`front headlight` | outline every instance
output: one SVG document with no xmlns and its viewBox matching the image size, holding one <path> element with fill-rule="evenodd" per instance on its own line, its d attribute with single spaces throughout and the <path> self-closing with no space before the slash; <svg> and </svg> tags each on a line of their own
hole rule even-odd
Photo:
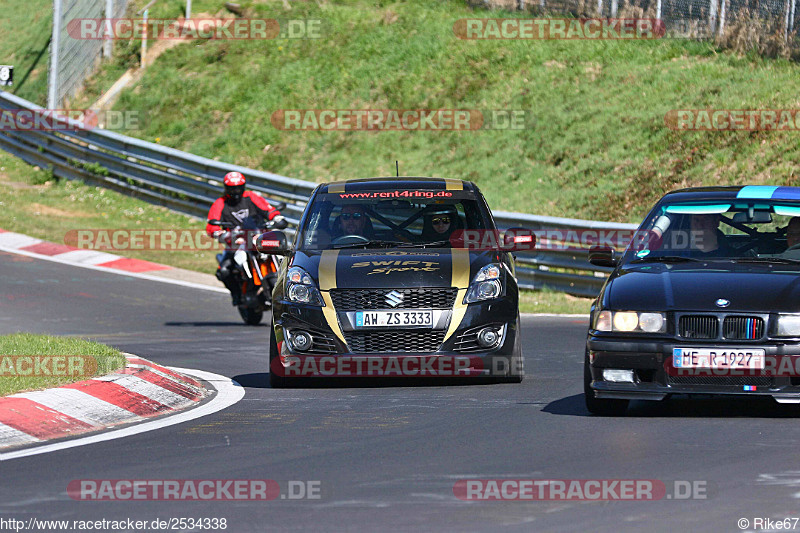
<svg viewBox="0 0 800 533">
<path fill-rule="evenodd" d="M 490 264 L 485 266 L 476 274 L 469 287 L 464 299 L 465 304 L 497 298 L 502 295 L 503 289 L 501 278 L 502 267 L 497 264 Z"/>
<path fill-rule="evenodd" d="M 598 331 L 643 332 L 650 333 L 662 333 L 666 331 L 666 316 L 662 313 L 626 311 L 611 311 L 606 310 L 598 312 L 595 318 L 594 329 Z"/>
<path fill-rule="evenodd" d="M 776 336 L 780 336 L 793 337 L 800 336 L 800 315 L 779 315 L 777 323 L 777 327 Z"/>
<path fill-rule="evenodd" d="M 292 302 L 300 303 L 318 306 L 325 306 L 320 294 L 311 276 L 301 267 L 293 266 L 287 271 L 287 284 L 285 293 L 288 300 Z"/>
</svg>

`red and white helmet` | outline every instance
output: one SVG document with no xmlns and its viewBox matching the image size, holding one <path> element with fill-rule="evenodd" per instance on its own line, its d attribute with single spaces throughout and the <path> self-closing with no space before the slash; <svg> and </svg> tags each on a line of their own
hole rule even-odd
<svg viewBox="0 0 800 533">
<path fill-rule="evenodd" d="M 245 185 L 246 181 L 244 175 L 239 172 L 234 171 L 227 173 L 224 177 L 224 186 L 236 186 Z"/>
<path fill-rule="evenodd" d="M 246 181 L 244 175 L 239 172 L 234 171 L 226 174 L 223 181 L 226 195 L 235 203 L 239 201 L 244 193 Z"/>
</svg>

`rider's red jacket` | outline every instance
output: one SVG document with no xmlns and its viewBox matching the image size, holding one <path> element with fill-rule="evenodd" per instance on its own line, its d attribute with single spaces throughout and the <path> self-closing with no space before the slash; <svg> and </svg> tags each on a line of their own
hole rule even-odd
<svg viewBox="0 0 800 533">
<path fill-rule="evenodd" d="M 281 213 L 268 203 L 263 197 L 250 191 L 245 191 L 240 201 L 236 204 L 231 204 L 226 196 L 221 197 L 214 202 L 211 207 L 208 214 L 208 220 L 218 220 L 238 224 L 250 215 L 261 214 L 270 220 Z M 206 230 L 210 237 L 213 233 L 222 229 L 220 226 L 207 224 Z"/>
</svg>

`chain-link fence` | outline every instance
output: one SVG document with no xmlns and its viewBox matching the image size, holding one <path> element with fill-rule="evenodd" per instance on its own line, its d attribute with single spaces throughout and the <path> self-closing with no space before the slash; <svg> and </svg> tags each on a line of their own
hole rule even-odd
<svg viewBox="0 0 800 533">
<path fill-rule="evenodd" d="M 50 46 L 50 63 L 48 87 L 48 107 L 54 109 L 62 106 L 65 98 L 72 97 L 81 86 L 83 82 L 95 69 L 103 53 L 104 48 L 107 54 L 111 48 L 103 40 L 75 38 L 68 30 L 68 25 L 72 20 L 89 19 L 118 18 L 124 16 L 129 0 L 54 0 L 53 19 L 53 35 Z"/>
<path fill-rule="evenodd" d="M 642 16 L 661 19 L 669 35 L 703 38 L 721 36 L 734 24 L 746 25 L 749 31 L 768 35 L 777 34 L 788 40 L 797 37 L 798 25 L 797 0 L 569 0 L 467 0 L 471 4 L 495 8 L 569 14 L 577 16 L 624 17 Z"/>
</svg>

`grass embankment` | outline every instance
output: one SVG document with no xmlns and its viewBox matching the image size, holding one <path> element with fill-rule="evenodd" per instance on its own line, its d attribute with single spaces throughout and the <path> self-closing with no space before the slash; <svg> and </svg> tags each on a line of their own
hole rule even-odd
<svg viewBox="0 0 800 533">
<path fill-rule="evenodd" d="M 0 88 L 43 106 L 47 103 L 47 77 L 49 57 L 49 40 L 52 29 L 52 14 L 53 4 L 52 0 L 12 0 L 8 1 L 0 1 L 0 57 L 0 64 L 15 66 L 13 86 Z"/>
<path fill-rule="evenodd" d="M 125 365 L 125 359 L 117 349 L 98 343 L 79 339 L 20 333 L 8 335 L 0 335 L 0 397 L 23 391 L 41 389 L 61 385 L 90 378 L 95 375 L 103 375 L 121 368 Z M 56 356 L 85 356 L 81 358 L 61 358 Z M 18 356 L 36 356 L 38 364 L 32 359 Z"/>
<path fill-rule="evenodd" d="M 723 108 L 750 109 L 799 107 L 800 67 L 793 62 L 720 52 L 712 43 L 675 39 L 643 41 L 466 41 L 454 37 L 453 21 L 467 17 L 522 17 L 526 14 L 469 9 L 462 0 L 388 2 L 293 2 L 289 11 L 279 2 L 241 1 L 245 17 L 322 19 L 322 39 L 274 40 L 201 40 L 176 46 L 159 57 L 136 85 L 124 91 L 115 109 L 137 111 L 144 118 L 141 129 L 125 133 L 199 154 L 312 181 L 393 174 L 396 158 L 403 174 L 466 178 L 478 182 L 493 209 L 618 221 L 636 221 L 664 191 L 690 185 L 751 183 L 798 184 L 799 132 L 677 132 L 665 127 L 664 114 L 673 109 Z M 525 131 L 436 132 L 295 132 L 278 130 L 269 123 L 272 112 L 282 109 L 512 109 L 529 110 L 536 124 Z M 180 16 L 182 3 L 161 4 L 159 17 Z M 216 12 L 221 4 L 202 0 L 193 12 Z"/>
<path fill-rule="evenodd" d="M 89 186 L 77 181 L 53 180 L 46 170 L 37 170 L 7 153 L 0 151 L 0 187 L 3 191 L 3 197 L 0 201 L 0 228 L 63 244 L 70 230 L 102 229 L 139 230 L 203 229 L 205 225 L 190 217 L 105 189 Z M 215 255 L 218 251 L 215 245 L 211 250 L 151 250 L 129 249 L 115 252 L 125 256 L 213 274 L 216 268 Z"/>
</svg>

